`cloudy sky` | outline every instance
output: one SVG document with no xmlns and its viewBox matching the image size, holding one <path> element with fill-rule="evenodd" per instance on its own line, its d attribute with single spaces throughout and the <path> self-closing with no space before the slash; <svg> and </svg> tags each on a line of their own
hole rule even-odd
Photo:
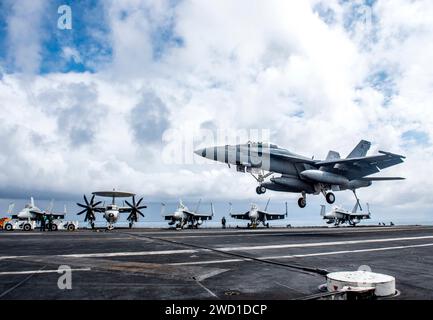
<svg viewBox="0 0 433 320">
<path fill-rule="evenodd" d="M 208 144 L 213 139 L 203 133 L 262 130 L 269 133 L 272 142 L 300 154 L 324 158 L 330 148 L 346 155 L 362 138 L 372 141 L 371 153 L 384 150 L 407 155 L 407 162 L 387 170 L 381 175 L 400 175 L 407 178 L 405 182 L 381 183 L 359 191 L 362 198 L 393 210 L 429 212 L 433 201 L 432 159 L 433 115 L 433 2 L 429 0 L 325 1 L 178 0 L 74 1 L 41 0 L 25 1 L 2 0 L 0 6 L 0 197 L 27 197 L 30 193 L 72 195 L 115 187 L 134 191 L 149 197 L 210 197 L 218 199 L 254 198 L 256 184 L 251 178 L 221 164 L 202 162 L 192 156 L 192 149 Z M 59 5 L 70 5 L 72 12 L 72 29 L 58 29 Z M 273 197 L 295 199 L 298 195 L 272 193 Z M 337 194 L 340 199 L 352 199 L 349 192 Z"/>
</svg>

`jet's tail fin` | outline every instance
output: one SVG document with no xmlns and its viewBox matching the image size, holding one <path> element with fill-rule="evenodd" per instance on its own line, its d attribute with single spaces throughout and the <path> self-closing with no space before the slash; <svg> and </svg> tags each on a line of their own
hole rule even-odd
<svg viewBox="0 0 433 320">
<path fill-rule="evenodd" d="M 54 204 L 54 200 L 52 199 L 49 204 L 46 211 L 47 213 L 51 213 L 53 209 Z"/>
<path fill-rule="evenodd" d="M 353 209 L 352 208 L 352 213 L 356 213 L 359 206 L 359 202 L 357 200 L 356 203 Z"/>
<path fill-rule="evenodd" d="M 325 209 L 326 209 L 325 205 L 321 205 L 321 210 L 320 214 L 321 216 L 325 216 Z"/>
<path fill-rule="evenodd" d="M 326 160 L 335 160 L 340 159 L 340 154 L 338 152 L 330 150 L 327 155 Z"/>
<path fill-rule="evenodd" d="M 350 153 L 346 158 L 351 158 L 362 157 L 366 156 L 367 153 L 370 148 L 371 144 L 370 142 L 365 140 L 361 140 L 358 144 Z"/>
<path fill-rule="evenodd" d="M 15 203 L 13 202 L 9 204 L 8 211 L 7 210 L 8 215 L 11 215 L 14 209 Z"/>
<path fill-rule="evenodd" d="M 166 207 L 165 203 L 161 203 L 161 216 L 164 216 L 165 211 L 165 207 Z"/>
<path fill-rule="evenodd" d="M 267 211 L 268 206 L 270 201 L 270 199 L 269 197 L 265 207 L 264 211 Z"/>
<path fill-rule="evenodd" d="M 210 205 L 211 205 L 211 215 L 214 216 L 214 207 L 212 201 Z"/>
<path fill-rule="evenodd" d="M 199 208 L 201 204 L 201 199 L 199 199 L 199 200 L 196 207 L 195 212 L 198 212 Z"/>
</svg>

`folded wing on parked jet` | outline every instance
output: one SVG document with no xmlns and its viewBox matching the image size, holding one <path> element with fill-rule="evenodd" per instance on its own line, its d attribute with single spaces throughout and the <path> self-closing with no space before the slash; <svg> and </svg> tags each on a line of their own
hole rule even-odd
<svg viewBox="0 0 433 320">
<path fill-rule="evenodd" d="M 197 219 L 201 218 L 203 220 L 210 220 L 212 218 L 213 214 L 211 213 L 199 213 L 191 211 L 183 210 L 184 213 Z"/>
</svg>

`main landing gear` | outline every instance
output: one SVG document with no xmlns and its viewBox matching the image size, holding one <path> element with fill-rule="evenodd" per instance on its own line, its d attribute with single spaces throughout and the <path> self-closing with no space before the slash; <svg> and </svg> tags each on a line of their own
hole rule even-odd
<svg viewBox="0 0 433 320">
<path fill-rule="evenodd" d="M 323 193 L 328 204 L 333 204 L 335 201 L 335 195 L 331 192 L 326 193 L 324 190 Z M 298 206 L 301 208 L 305 208 L 307 203 L 306 200 L 306 193 L 304 192 L 302 192 L 302 196 L 298 199 Z"/>
<path fill-rule="evenodd" d="M 264 194 L 266 192 L 266 188 L 263 186 L 258 186 L 256 189 L 256 193 L 260 195 L 260 194 Z"/>
<path fill-rule="evenodd" d="M 335 195 L 331 192 L 329 192 L 325 194 L 325 197 L 328 204 L 333 204 L 335 201 Z"/>
</svg>

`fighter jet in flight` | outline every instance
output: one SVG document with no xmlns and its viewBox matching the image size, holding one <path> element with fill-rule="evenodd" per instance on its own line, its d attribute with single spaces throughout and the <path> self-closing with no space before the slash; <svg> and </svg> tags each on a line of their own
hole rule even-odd
<svg viewBox="0 0 433 320">
<path fill-rule="evenodd" d="M 285 214 L 267 212 L 267 209 L 271 198 L 269 198 L 266 205 L 264 210 L 260 210 L 256 204 L 252 203 L 250 208 L 248 212 L 242 213 L 232 213 L 232 205 L 233 204 L 229 203 L 230 207 L 230 215 L 232 218 L 246 220 L 250 220 L 250 223 L 247 224 L 248 229 L 250 227 L 255 228 L 261 223 L 269 229 L 269 220 L 273 220 L 282 219 L 286 218 L 288 213 L 287 206 L 287 202 L 285 203 L 286 207 L 286 211 Z"/>
<path fill-rule="evenodd" d="M 352 226 L 354 226 L 364 219 L 370 219 L 371 215 L 368 202 L 367 205 L 368 211 L 367 213 L 359 212 L 358 214 L 357 210 L 359 206 L 359 204 L 357 201 L 352 211 L 353 212 L 348 211 L 343 208 L 338 206 L 334 206 L 331 211 L 327 213 L 325 212 L 326 208 L 325 205 L 321 205 L 321 215 L 328 225 L 334 223 L 335 227 L 341 224 L 348 223 Z"/>
<path fill-rule="evenodd" d="M 211 220 L 214 214 L 214 210 L 213 203 L 211 203 L 211 213 L 199 213 L 198 210 L 202 201 L 200 199 L 194 211 L 188 209 L 188 207 L 179 199 L 179 204 L 175 212 L 166 214 L 165 211 L 165 205 L 163 202 L 161 209 L 161 214 L 164 218 L 166 220 L 170 221 L 168 225 L 172 225 L 176 224 L 176 228 L 182 229 L 186 226 L 190 228 L 198 228 L 198 226 L 202 224 L 204 220 Z"/>
<path fill-rule="evenodd" d="M 382 151 L 375 155 L 366 156 L 371 145 L 369 141 L 362 140 L 345 159 L 340 158 L 339 152 L 329 151 L 327 158 L 323 160 L 318 160 L 296 154 L 272 144 L 249 142 L 245 144 L 218 146 L 201 149 L 194 151 L 197 155 L 213 160 L 230 164 L 236 165 L 237 171 L 250 173 L 260 185 L 255 189 L 258 194 L 265 193 L 267 189 L 277 191 L 301 193 L 298 204 L 303 209 L 306 205 L 306 195 L 322 193 L 329 204 L 335 203 L 335 195 L 330 191 L 352 190 L 358 203 L 359 199 L 356 195 L 356 190 L 363 187 L 369 187 L 373 181 L 379 181 L 400 180 L 405 179 L 400 177 L 371 177 L 370 175 L 378 172 L 383 169 L 403 162 L 404 156 Z M 280 174 L 280 176 L 272 176 L 268 182 L 264 180 L 274 174 Z"/>
</svg>

